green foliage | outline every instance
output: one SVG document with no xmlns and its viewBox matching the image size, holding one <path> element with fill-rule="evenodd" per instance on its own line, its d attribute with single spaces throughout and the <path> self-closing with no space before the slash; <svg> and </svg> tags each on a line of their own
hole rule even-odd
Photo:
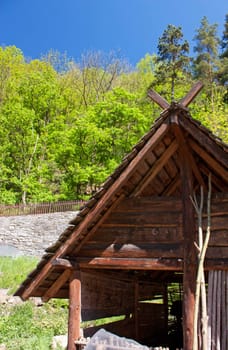
<svg viewBox="0 0 228 350">
<path fill-rule="evenodd" d="M 39 60 L 26 61 L 21 50 L 13 46 L 0 48 L 0 203 L 8 204 L 64 200 L 69 199 L 85 199 L 93 193 L 119 164 L 132 147 L 150 127 L 161 112 L 160 108 L 147 98 L 147 90 L 151 86 L 167 100 L 173 99 L 175 85 L 175 100 L 180 100 L 189 90 L 196 79 L 200 79 L 207 85 L 197 100 L 198 106 L 191 104 L 192 116 L 201 121 L 223 140 L 227 140 L 227 103 L 228 99 L 227 80 L 227 59 L 226 55 L 227 37 L 227 15 L 222 41 L 222 55 L 218 54 L 218 39 L 215 25 L 210 25 L 204 16 L 195 38 L 196 44 L 195 48 L 196 56 L 193 58 L 187 57 L 189 46 L 184 38 L 180 27 L 169 25 L 159 40 L 158 47 L 158 55 L 148 53 L 138 62 L 136 69 L 132 69 L 126 61 L 115 53 L 89 52 L 82 56 L 79 62 L 75 62 L 64 54 L 52 51 Z"/>
</svg>

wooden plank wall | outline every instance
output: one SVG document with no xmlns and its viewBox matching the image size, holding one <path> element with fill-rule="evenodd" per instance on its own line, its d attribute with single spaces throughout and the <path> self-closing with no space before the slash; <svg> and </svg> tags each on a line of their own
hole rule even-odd
<svg viewBox="0 0 228 350">
<path fill-rule="evenodd" d="M 80 251 L 79 256 L 91 258 L 95 257 L 134 258 L 183 258 L 183 244 L 181 203 L 178 199 L 169 197 L 145 197 L 143 198 L 130 198 L 125 200 L 112 212 L 87 243 Z M 228 258 L 228 194 L 223 194 L 223 198 L 213 198 L 211 208 L 211 224 L 211 238 L 207 254 L 207 258 Z M 206 216 L 204 219 L 204 227 L 206 223 Z"/>
<path fill-rule="evenodd" d="M 216 198 L 212 198 L 211 209 L 211 234 L 209 243 L 209 247 L 206 256 L 209 260 L 211 258 L 228 259 L 228 194 L 224 194 Z M 207 223 L 206 209 L 206 205 L 205 205 L 203 225 L 204 225 L 204 232 L 206 231 Z"/>
<path fill-rule="evenodd" d="M 182 246 L 181 248 L 182 236 L 181 229 L 182 223 L 180 201 L 175 200 L 175 204 L 166 198 L 153 199 L 149 198 L 131 198 L 122 202 L 109 216 L 93 236 L 81 250 L 78 256 L 93 257 L 145 257 L 149 258 L 158 257 L 178 257 L 182 256 Z"/>
</svg>

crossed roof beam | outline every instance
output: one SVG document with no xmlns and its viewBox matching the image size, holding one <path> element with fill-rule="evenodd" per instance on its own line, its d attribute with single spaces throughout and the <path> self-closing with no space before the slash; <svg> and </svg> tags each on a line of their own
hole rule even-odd
<svg viewBox="0 0 228 350">
<path fill-rule="evenodd" d="M 192 168 L 194 174 L 199 184 L 203 186 L 203 188 L 206 188 L 206 186 L 203 178 L 200 171 L 199 170 L 195 160 L 191 153 L 190 148 L 181 130 L 177 126 L 175 122 L 172 127 L 174 133 L 178 142 L 179 146 L 181 146 L 181 152 L 188 158 Z M 186 108 L 193 100 L 199 93 L 202 89 L 203 88 L 203 84 L 201 82 L 197 82 L 185 96 L 178 102 L 178 106 Z M 166 100 L 155 91 L 151 89 L 148 92 L 148 96 L 163 109 L 169 109 L 171 106 Z M 172 117 L 173 120 L 177 118 L 174 114 Z"/>
<path fill-rule="evenodd" d="M 187 107 L 203 88 L 203 84 L 201 82 L 197 82 L 186 95 L 185 97 L 180 100 L 178 104 L 184 107 Z M 169 108 L 170 106 L 170 104 L 165 99 L 152 89 L 149 89 L 148 92 L 148 97 L 150 98 L 160 106 L 164 110 Z"/>
</svg>

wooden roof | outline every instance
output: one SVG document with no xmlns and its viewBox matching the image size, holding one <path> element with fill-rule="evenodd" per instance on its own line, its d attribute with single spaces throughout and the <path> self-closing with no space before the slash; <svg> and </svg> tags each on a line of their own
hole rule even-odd
<svg viewBox="0 0 228 350">
<path fill-rule="evenodd" d="M 186 105 L 180 102 L 165 105 L 165 109 L 149 131 L 141 139 L 99 190 L 82 208 L 53 246 L 49 247 L 34 271 L 30 274 L 15 294 L 25 299 L 31 296 L 40 296 L 47 299 L 51 297 L 67 297 L 69 272 L 72 267 L 94 272 L 98 270 L 103 273 L 107 272 L 119 274 L 123 270 L 127 279 L 129 270 L 136 275 L 138 271 L 154 271 L 154 278 L 170 278 L 169 274 L 161 276 L 160 270 L 182 271 L 182 264 L 181 237 L 181 207 L 182 175 L 180 169 L 180 163 L 184 154 L 192 169 L 194 189 L 197 191 L 201 185 L 206 189 L 209 174 L 211 174 L 213 205 L 223 207 L 228 205 L 228 163 L 228 147 L 207 129 L 191 117 Z M 160 247 L 155 241 L 147 243 L 147 228 L 151 223 L 148 218 L 154 221 L 152 234 L 163 237 L 164 246 Z M 140 250 L 130 246 L 130 236 L 137 236 L 137 231 L 141 226 Z M 163 255 L 162 251 L 169 240 L 170 234 L 173 238 L 172 245 L 163 262 Z M 124 242 L 130 250 L 131 259 L 129 264 L 129 250 L 124 251 Z M 151 245 L 151 252 L 144 253 L 147 249 L 146 244 Z M 114 228 L 120 226 L 121 220 L 121 232 Z M 225 233 L 227 239 L 228 229 L 226 224 Z M 223 256 L 228 258 L 227 249 Z M 121 241 L 120 236 L 124 237 L 125 242 Z M 163 221 L 163 225 L 159 225 L 159 220 Z"/>
</svg>

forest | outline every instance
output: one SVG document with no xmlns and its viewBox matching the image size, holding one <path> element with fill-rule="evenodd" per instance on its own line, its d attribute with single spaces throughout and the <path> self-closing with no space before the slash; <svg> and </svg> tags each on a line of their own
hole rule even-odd
<svg viewBox="0 0 228 350">
<path fill-rule="evenodd" d="M 124 156 L 141 137 L 151 127 L 161 111 L 147 96 L 148 89 L 152 88 L 169 101 L 177 101 L 185 95 L 196 81 L 202 81 L 205 87 L 190 108 L 190 114 L 208 128 L 218 137 L 227 143 L 228 138 L 228 13 L 224 17 L 223 35 L 219 38 L 217 24 L 210 24 L 207 17 L 203 17 L 193 39 L 193 47 L 184 39 L 181 26 L 168 25 L 159 39 L 156 53 L 146 53 L 134 68 L 119 52 L 85 52 L 77 63 L 66 54 L 52 50 L 38 59 L 27 59 L 19 48 L 12 46 L 0 46 L 0 52 L 0 191 L 0 204 L 6 204 L 46 202 L 76 199 L 86 199 L 97 189 L 119 164 Z"/>
</svg>

